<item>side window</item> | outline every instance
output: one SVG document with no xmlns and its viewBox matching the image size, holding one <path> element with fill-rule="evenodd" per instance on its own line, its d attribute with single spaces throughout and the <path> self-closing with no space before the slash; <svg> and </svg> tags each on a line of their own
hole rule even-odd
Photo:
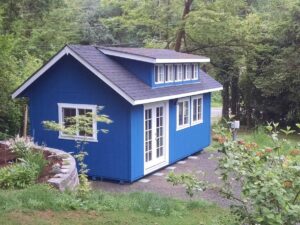
<svg viewBox="0 0 300 225">
<path fill-rule="evenodd" d="M 95 114 L 97 113 L 97 106 L 93 105 L 72 104 L 66 103 L 60 103 L 58 104 L 59 112 L 59 123 L 66 128 L 70 127 L 80 122 L 80 116 L 84 116 L 91 117 Z M 85 128 L 81 130 L 78 128 L 75 132 L 75 134 L 69 134 L 61 132 L 59 134 L 59 138 L 66 139 L 84 139 L 88 141 L 97 141 L 97 123 L 92 117 L 91 119 L 84 123 Z"/>
<path fill-rule="evenodd" d="M 177 103 L 177 130 L 183 129 L 190 126 L 190 99 L 188 98 L 182 98 L 184 99 L 179 99 Z"/>
<path fill-rule="evenodd" d="M 193 96 L 191 101 L 192 103 L 192 117 L 192 125 L 198 124 L 203 122 L 203 96 L 201 95 L 197 96 Z"/>
</svg>

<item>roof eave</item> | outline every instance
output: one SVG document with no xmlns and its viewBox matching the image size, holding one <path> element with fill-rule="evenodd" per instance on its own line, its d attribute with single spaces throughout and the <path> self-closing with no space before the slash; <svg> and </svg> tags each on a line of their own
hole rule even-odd
<svg viewBox="0 0 300 225">
<path fill-rule="evenodd" d="M 152 103 L 161 101 L 165 101 L 174 99 L 186 97 L 190 96 L 203 94 L 212 92 L 224 90 L 222 86 L 220 87 L 209 89 L 198 91 L 185 93 L 176 95 L 166 96 L 154 98 L 145 99 L 139 100 L 135 100 L 133 104 L 134 105 L 138 105 Z"/>
<path fill-rule="evenodd" d="M 133 60 L 146 62 L 154 64 L 173 63 L 205 63 L 210 62 L 210 58 L 205 57 L 201 58 L 192 58 L 172 59 L 173 58 L 168 59 L 156 58 L 147 57 L 135 54 L 126 53 L 114 50 L 107 49 L 103 48 L 99 48 L 99 50 L 105 54 L 105 55 L 119 57 Z"/>
<path fill-rule="evenodd" d="M 53 57 L 35 73 L 28 79 L 12 94 L 12 98 L 14 99 L 16 98 L 41 76 L 49 69 L 59 60 L 65 55 L 71 55 L 78 61 L 88 69 L 105 83 L 109 86 L 119 94 L 131 104 L 134 105 L 134 100 L 129 96 L 122 90 L 112 82 L 108 79 L 101 73 L 88 63 L 81 57 L 68 46 L 65 46 L 64 48 Z"/>
</svg>

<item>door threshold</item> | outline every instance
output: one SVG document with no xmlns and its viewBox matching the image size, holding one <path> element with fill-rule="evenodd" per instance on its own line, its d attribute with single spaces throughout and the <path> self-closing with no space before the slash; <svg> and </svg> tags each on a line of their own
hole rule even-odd
<svg viewBox="0 0 300 225">
<path fill-rule="evenodd" d="M 161 163 L 151 167 L 144 170 L 144 175 L 146 175 L 153 172 L 166 166 L 170 163 L 167 162 L 163 162 Z"/>
</svg>

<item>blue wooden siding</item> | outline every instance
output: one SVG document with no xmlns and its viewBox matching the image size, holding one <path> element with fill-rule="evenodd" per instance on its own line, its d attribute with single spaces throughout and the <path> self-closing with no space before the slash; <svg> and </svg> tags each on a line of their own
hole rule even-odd
<svg viewBox="0 0 300 225">
<path fill-rule="evenodd" d="M 31 133 L 35 140 L 40 144 L 44 143 L 48 146 L 63 149 L 69 152 L 75 152 L 75 142 L 71 140 L 58 139 L 58 132 L 48 131 L 42 127 L 41 122 L 45 120 L 51 120 L 58 121 L 58 103 L 90 104 L 106 106 L 102 113 L 109 115 L 114 122 L 108 126 L 98 122 L 98 129 L 105 128 L 109 129 L 109 134 L 98 133 L 98 142 L 89 142 L 87 149 L 89 154 L 86 161 L 90 170 L 88 175 L 97 177 L 117 180 L 130 181 L 130 149 L 131 145 L 130 140 L 130 125 L 131 105 L 102 81 L 74 59 L 72 56 L 65 56 L 41 77 L 36 82 L 31 85 L 23 95 L 29 97 L 30 125 Z"/>
<path fill-rule="evenodd" d="M 109 56 L 119 63 L 129 71 L 132 73 L 145 83 L 150 86 L 151 86 L 153 81 L 152 82 L 153 76 L 152 78 L 153 71 L 154 69 L 153 64 L 150 63 L 133 60 L 117 57 Z"/>
<path fill-rule="evenodd" d="M 203 123 L 191 126 L 187 128 L 180 130 L 176 131 L 176 101 L 172 100 L 169 101 L 169 164 L 175 163 L 177 161 L 193 154 L 197 152 L 202 150 L 210 145 L 211 136 L 210 129 L 210 117 L 211 97 L 210 93 L 203 95 Z M 131 145 L 132 149 L 131 154 L 131 180 L 133 181 L 144 176 L 144 106 L 136 106 L 132 108 L 131 119 Z"/>
<path fill-rule="evenodd" d="M 169 130 L 170 128 L 169 137 L 170 139 L 169 146 L 171 150 L 170 153 L 170 163 L 173 163 L 194 153 L 197 152 L 210 145 L 211 136 L 210 125 L 210 107 L 211 97 L 210 93 L 203 95 L 203 123 L 191 126 L 187 128 L 180 130 L 176 131 L 176 105 L 170 101 L 170 123 Z"/>
<path fill-rule="evenodd" d="M 138 179 L 144 176 L 144 109 L 143 105 L 140 105 L 132 107 L 131 114 L 131 181 L 137 180 Z"/>
</svg>

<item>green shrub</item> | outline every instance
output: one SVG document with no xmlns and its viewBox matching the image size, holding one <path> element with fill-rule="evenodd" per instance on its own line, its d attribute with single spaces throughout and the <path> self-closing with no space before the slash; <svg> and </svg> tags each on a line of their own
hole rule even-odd
<svg viewBox="0 0 300 225">
<path fill-rule="evenodd" d="M 33 149 L 34 145 L 30 138 L 22 138 L 17 136 L 13 139 L 9 140 L 9 147 L 12 151 L 16 153 L 18 160 L 22 163 L 15 163 L 9 166 L 0 169 L 0 188 L 23 188 L 34 183 L 43 170 L 46 164 L 47 164 L 47 160 L 45 159 L 42 151 L 35 150 Z"/>
<path fill-rule="evenodd" d="M 44 155 L 42 151 L 29 151 L 24 154 L 23 159 L 27 162 L 32 165 L 37 165 L 34 167 L 36 167 L 38 175 L 40 175 L 47 163 L 47 161 L 44 157 Z"/>
<path fill-rule="evenodd" d="M 278 124 L 272 123 L 266 127 L 270 133 L 268 146 L 261 146 L 256 143 L 252 142 L 239 141 L 235 142 L 228 140 L 221 144 L 224 156 L 219 158 L 219 167 L 224 184 L 222 192 L 228 198 L 238 201 L 240 203 L 232 207 L 234 213 L 238 215 L 245 221 L 242 222 L 247 224 L 276 225 L 285 225 L 296 224 L 300 222 L 300 162 L 299 158 L 300 150 L 295 148 L 295 145 L 291 144 L 287 139 L 283 139 L 279 137 L 280 132 L 277 130 Z M 240 184 L 242 189 L 242 193 L 235 193 L 236 182 Z M 288 132 L 291 133 L 291 129 L 281 130 L 284 133 Z"/>
<path fill-rule="evenodd" d="M 34 184 L 37 178 L 38 174 L 38 167 L 36 164 L 32 164 L 27 162 L 23 162 L 21 163 L 13 164 L 9 166 L 1 168 L 0 171 L 0 188 L 8 189 L 9 188 L 23 188 L 29 185 Z"/>
</svg>

